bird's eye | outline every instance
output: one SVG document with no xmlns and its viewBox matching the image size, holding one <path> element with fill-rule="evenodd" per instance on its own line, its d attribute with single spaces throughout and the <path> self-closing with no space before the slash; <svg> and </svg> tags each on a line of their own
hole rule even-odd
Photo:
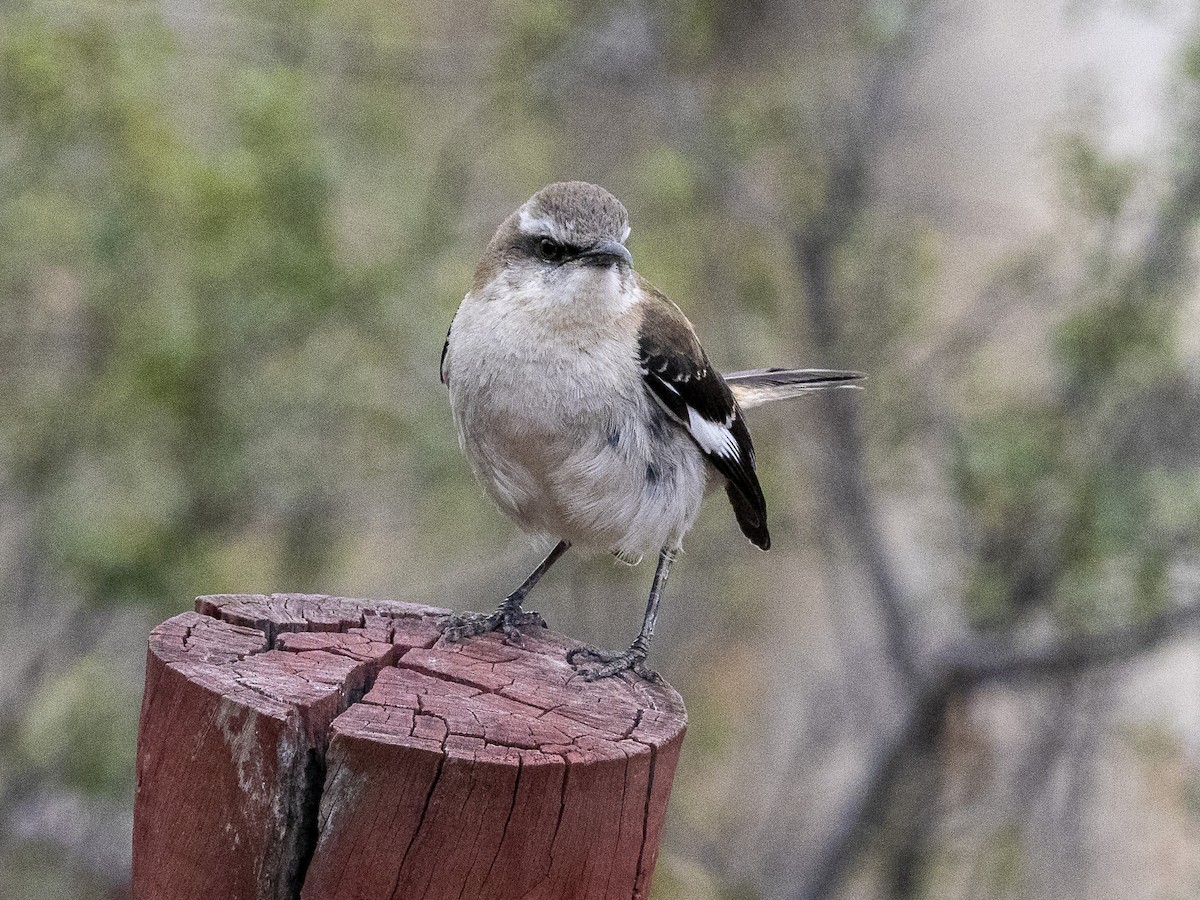
<svg viewBox="0 0 1200 900">
<path fill-rule="evenodd" d="M 559 244 L 551 239 L 547 238 L 542 238 L 537 245 L 537 251 L 540 258 L 545 261 L 550 262 L 556 262 L 562 259 L 563 255 L 563 247 Z"/>
</svg>

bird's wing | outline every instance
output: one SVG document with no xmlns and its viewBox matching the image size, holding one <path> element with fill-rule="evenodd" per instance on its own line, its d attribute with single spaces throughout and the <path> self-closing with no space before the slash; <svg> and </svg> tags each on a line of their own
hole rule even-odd
<svg viewBox="0 0 1200 900">
<path fill-rule="evenodd" d="M 447 363 L 447 355 L 450 337 L 450 333 L 452 329 L 453 325 L 451 325 L 447 332 L 445 342 L 441 353 L 440 366 L 440 379 L 443 384 L 448 386 L 449 382 L 449 373 Z"/>
<path fill-rule="evenodd" d="M 690 323 L 674 304 L 646 282 L 639 281 L 646 300 L 641 304 L 642 318 L 639 336 L 639 362 L 646 387 L 671 420 L 684 429 L 715 467 L 727 480 L 726 490 L 741 530 L 751 541 L 764 550 L 770 547 L 765 500 L 756 475 L 753 444 L 737 402 L 721 375 L 713 369 Z"/>
</svg>

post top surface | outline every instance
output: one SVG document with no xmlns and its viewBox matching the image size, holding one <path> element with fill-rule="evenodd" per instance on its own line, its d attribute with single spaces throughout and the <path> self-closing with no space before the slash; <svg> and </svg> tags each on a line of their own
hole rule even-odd
<svg viewBox="0 0 1200 900">
<path fill-rule="evenodd" d="M 282 593 L 269 595 L 237 594 L 203 596 L 196 599 L 196 612 L 174 617 L 152 631 L 151 650 L 189 677 L 202 678 L 225 697 L 267 715 L 286 717 L 290 710 L 325 701 L 339 704 L 326 738 L 341 736 L 436 750 L 446 755 L 511 757 L 513 750 L 526 764 L 542 761 L 542 756 L 603 758 L 642 752 L 679 736 L 686 726 L 686 712 L 680 695 L 666 683 L 652 684 L 631 673 L 590 683 L 578 677 L 564 656 L 579 643 L 547 629 L 527 632 L 521 648 L 506 644 L 501 634 L 482 635 L 451 644 L 442 641 L 435 622 L 447 609 L 389 600 L 370 600 L 311 594 Z"/>
</svg>

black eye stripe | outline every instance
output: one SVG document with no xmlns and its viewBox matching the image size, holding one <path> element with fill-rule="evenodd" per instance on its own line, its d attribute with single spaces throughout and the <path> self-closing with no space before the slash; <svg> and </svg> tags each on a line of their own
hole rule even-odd
<svg viewBox="0 0 1200 900">
<path fill-rule="evenodd" d="M 560 262 L 574 257 L 579 254 L 580 248 L 572 244 L 561 243 L 545 235 L 533 235 L 528 237 L 522 242 L 526 253 L 531 256 L 550 262 Z"/>
</svg>

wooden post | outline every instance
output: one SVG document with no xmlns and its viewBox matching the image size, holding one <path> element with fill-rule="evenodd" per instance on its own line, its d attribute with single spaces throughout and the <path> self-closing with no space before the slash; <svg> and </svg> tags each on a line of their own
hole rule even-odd
<svg viewBox="0 0 1200 900">
<path fill-rule="evenodd" d="M 676 691 L 626 675 L 590 684 L 574 676 L 563 656 L 576 643 L 549 631 L 528 635 L 522 648 L 507 646 L 497 634 L 445 645 L 433 624 L 446 610 L 401 603 L 306 595 L 201 596 L 194 612 L 178 615 L 154 629 L 150 637 L 138 746 L 133 868 L 133 900 L 258 900 L 429 900 L 475 898 L 482 900 L 625 900 L 647 896 L 687 717 Z"/>
</svg>

